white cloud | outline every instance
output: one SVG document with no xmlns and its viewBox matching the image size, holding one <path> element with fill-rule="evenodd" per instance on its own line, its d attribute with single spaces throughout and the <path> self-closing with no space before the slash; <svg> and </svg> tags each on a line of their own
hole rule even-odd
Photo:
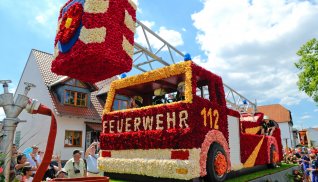
<svg viewBox="0 0 318 182">
<path fill-rule="evenodd" d="M 169 29 L 165 27 L 161 26 L 158 31 L 156 31 L 154 32 L 158 35 L 173 46 L 179 46 L 184 44 L 181 33 L 175 30 Z M 135 40 L 135 41 L 143 46 L 147 47 L 147 42 L 145 37 L 143 33 L 143 31 L 141 27 L 138 27 L 136 31 Z M 157 38 L 151 34 L 147 33 L 147 37 L 151 46 L 157 50 L 161 48 L 164 44 Z M 144 25 L 151 29 L 155 26 L 155 22 L 151 21 L 141 21 Z M 163 50 L 167 50 L 166 46 Z"/>
<path fill-rule="evenodd" d="M 56 0 L 58 1 L 45 0 L 23 1 L 16 2 L 16 1 L 3 0 L 0 4 L 0 10 L 8 15 L 5 15 L 11 18 L 10 19 L 18 24 L 28 25 L 30 29 L 36 33 L 40 34 L 40 36 L 44 36 L 47 38 L 54 38 L 56 31 L 57 21 L 60 9 L 66 2 L 65 0 Z"/>
<path fill-rule="evenodd" d="M 304 115 L 299 119 L 304 120 L 306 120 L 312 117 L 309 115 Z"/>
<path fill-rule="evenodd" d="M 245 2 L 233 0 L 224 1 L 210 0 L 206 1 L 202 10 L 192 15 L 193 23 L 198 30 L 197 37 L 197 41 L 208 58 L 205 62 L 200 64 L 221 76 L 226 83 L 236 90 L 242 90 L 247 98 L 254 99 L 264 102 L 271 102 L 278 99 L 280 104 L 287 105 L 294 105 L 299 104 L 302 99 L 308 99 L 308 96 L 299 92 L 296 84 L 298 79 L 296 70 L 294 64 L 297 60 L 296 52 L 302 44 L 314 37 L 318 37 L 318 21 L 315 20 L 318 15 L 318 5 L 313 4 L 309 1 L 295 1 L 276 0 L 262 1 L 256 0 L 249 4 L 247 0 Z"/>
</svg>

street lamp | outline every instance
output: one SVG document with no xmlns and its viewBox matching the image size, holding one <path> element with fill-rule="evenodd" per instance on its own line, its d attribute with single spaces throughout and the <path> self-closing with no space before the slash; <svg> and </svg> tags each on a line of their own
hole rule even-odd
<svg viewBox="0 0 318 182">
<path fill-rule="evenodd" d="M 5 180 L 9 182 L 10 166 L 12 154 L 12 147 L 14 136 L 15 131 L 17 126 L 19 122 L 22 122 L 18 117 L 22 110 L 26 108 L 29 113 L 32 110 L 31 107 L 38 107 L 40 104 L 37 102 L 30 100 L 27 96 L 28 92 L 30 91 L 32 87 L 35 87 L 35 85 L 31 83 L 25 82 L 26 88 L 25 86 L 24 94 L 19 94 L 14 101 L 13 93 L 9 93 L 8 84 L 11 83 L 11 80 L 0 80 L 0 84 L 3 84 L 4 93 L 0 95 L 0 107 L 2 107 L 4 111 L 6 118 L 2 121 L 3 125 L 3 137 L 2 141 L 0 145 L 0 151 L 6 155 L 5 159 L 4 168 Z"/>
</svg>

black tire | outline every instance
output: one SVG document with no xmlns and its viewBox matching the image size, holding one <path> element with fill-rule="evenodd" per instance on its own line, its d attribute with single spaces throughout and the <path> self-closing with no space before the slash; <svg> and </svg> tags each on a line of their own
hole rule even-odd
<svg viewBox="0 0 318 182">
<path fill-rule="evenodd" d="M 227 176 L 227 172 L 226 172 L 221 176 L 219 176 L 215 170 L 214 165 L 214 161 L 217 154 L 222 153 L 226 158 L 226 154 L 223 148 L 220 144 L 216 143 L 213 143 L 210 147 L 209 152 L 208 150 L 208 155 L 207 159 L 206 164 L 207 175 L 205 177 L 205 181 L 210 182 L 220 182 L 225 181 L 225 180 Z M 226 161 L 226 165 L 228 166 L 228 164 Z"/>
<path fill-rule="evenodd" d="M 278 165 L 276 164 L 278 163 L 274 162 L 274 151 L 276 151 L 276 147 L 273 145 L 271 145 L 270 150 L 270 164 L 268 164 L 268 168 L 274 168 Z"/>
</svg>

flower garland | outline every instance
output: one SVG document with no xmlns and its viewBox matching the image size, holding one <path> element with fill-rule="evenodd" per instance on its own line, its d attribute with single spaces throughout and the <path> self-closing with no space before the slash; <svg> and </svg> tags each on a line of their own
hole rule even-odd
<svg viewBox="0 0 318 182">
<path fill-rule="evenodd" d="M 132 67 L 132 63 L 134 36 L 136 17 L 136 6 L 129 0 L 111 0 L 107 1 L 99 0 L 69 0 L 63 7 L 60 12 L 58 31 L 55 41 L 54 47 L 60 51 L 55 51 L 51 69 L 55 73 L 59 75 L 64 75 L 84 81 L 90 82 L 94 82 L 108 78 L 121 73 L 129 71 Z"/>
</svg>

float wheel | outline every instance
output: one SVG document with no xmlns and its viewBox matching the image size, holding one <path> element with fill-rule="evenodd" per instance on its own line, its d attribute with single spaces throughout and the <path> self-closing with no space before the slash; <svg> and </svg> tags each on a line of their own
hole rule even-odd
<svg viewBox="0 0 318 182">
<path fill-rule="evenodd" d="M 217 143 L 213 143 L 210 148 L 208 152 L 208 155 L 206 164 L 207 176 L 205 177 L 207 182 L 220 182 L 225 180 L 227 175 L 227 170 L 228 166 L 226 153 L 221 145 Z"/>
</svg>

